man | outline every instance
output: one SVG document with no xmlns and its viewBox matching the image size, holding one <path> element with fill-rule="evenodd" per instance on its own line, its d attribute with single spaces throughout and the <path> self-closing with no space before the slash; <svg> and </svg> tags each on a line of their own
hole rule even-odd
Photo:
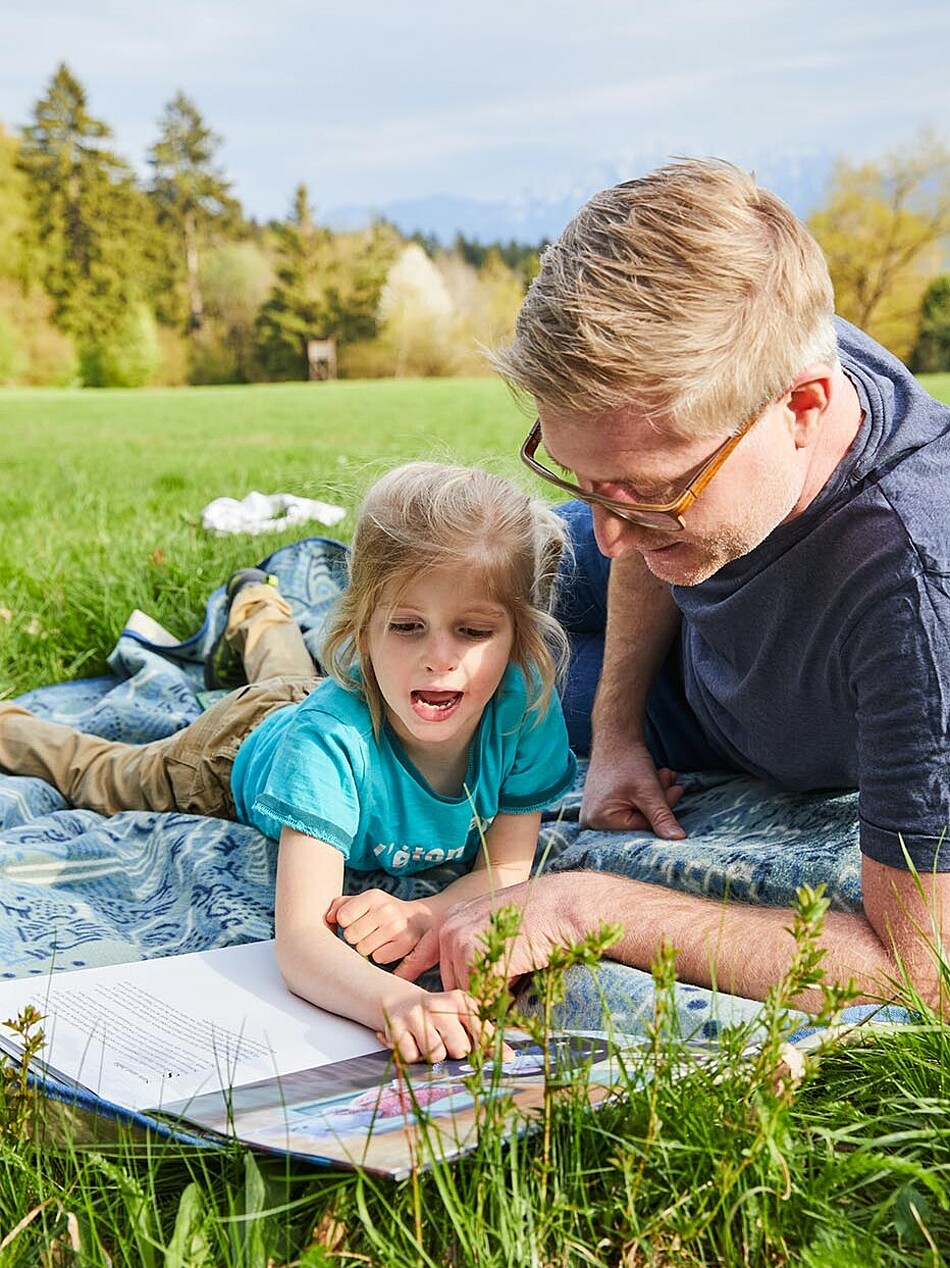
<svg viewBox="0 0 950 1268">
<path fill-rule="evenodd" d="M 539 419 L 521 453 L 537 472 L 581 500 L 567 510 L 578 545 L 576 592 L 606 607 L 606 634 L 581 822 L 602 829 L 650 829 L 660 837 L 678 838 L 676 770 L 703 767 L 747 771 L 799 790 L 858 788 L 864 914 L 829 913 L 823 937 L 827 977 L 842 982 L 854 978 L 864 998 L 886 997 L 906 973 L 928 1001 L 939 998 L 939 942 L 950 898 L 950 608 L 950 413 L 924 393 L 900 364 L 853 327 L 835 321 L 828 268 L 816 243 L 780 200 L 729 164 L 686 160 L 593 197 L 547 253 L 520 315 L 514 345 L 495 359 L 503 375 L 536 400 Z M 545 964 L 552 947 L 577 939 L 607 919 L 625 928 L 612 958 L 648 968 L 664 940 L 676 947 L 680 979 L 760 999 L 787 966 L 793 949 L 787 910 L 716 902 L 605 874 L 573 873 L 541 878 L 503 896 L 524 906 L 524 925 L 511 956 L 512 975 Z M 419 947 L 399 971 L 409 976 L 439 957 L 446 989 L 463 984 L 492 905 L 482 901 L 452 911 L 437 942 Z M 577 717 L 576 676 L 567 711 Z M 592 530 L 602 561 L 587 544 Z"/>
</svg>

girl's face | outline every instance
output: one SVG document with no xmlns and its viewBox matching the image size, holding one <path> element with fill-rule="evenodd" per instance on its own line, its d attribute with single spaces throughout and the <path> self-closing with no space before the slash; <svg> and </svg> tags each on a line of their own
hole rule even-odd
<svg viewBox="0 0 950 1268">
<path fill-rule="evenodd" d="M 434 569 L 391 596 L 385 594 L 370 623 L 366 648 L 384 702 L 386 717 L 411 759 L 424 770 L 427 758 L 435 759 L 440 766 L 465 754 L 485 707 L 497 688 L 509 661 L 515 634 L 509 610 L 488 598 L 480 581 L 467 579 L 461 569 Z"/>
</svg>

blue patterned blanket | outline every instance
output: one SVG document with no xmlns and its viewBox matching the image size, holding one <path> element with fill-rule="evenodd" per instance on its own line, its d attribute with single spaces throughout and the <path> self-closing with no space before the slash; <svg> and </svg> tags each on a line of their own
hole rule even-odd
<svg viewBox="0 0 950 1268">
<path fill-rule="evenodd" d="M 276 846 L 253 829 L 238 824 L 178 814 L 127 812 L 109 818 L 67 807 L 58 793 L 40 780 L 0 776 L 0 959 L 7 978 L 182 953 L 271 937 Z M 856 795 L 791 795 L 749 778 L 689 776 L 679 814 L 689 835 L 685 841 L 663 842 L 646 833 L 612 834 L 581 830 L 578 821 L 581 785 L 546 814 L 537 855 L 547 869 L 589 868 L 605 870 L 731 901 L 788 904 L 799 885 L 824 883 L 834 907 L 851 910 L 860 904 Z M 202 629 L 184 642 L 176 642 L 135 613 L 109 659 L 113 676 L 55 685 L 26 694 L 20 701 L 37 713 L 105 736 L 139 742 L 167 735 L 197 716 L 201 706 L 203 658 L 227 618 L 223 586 L 210 596 Z M 324 618 L 345 580 L 346 546 L 316 536 L 282 548 L 261 563 L 277 576 L 316 658 Z M 606 964 L 596 973 L 574 970 L 560 1019 L 566 1025 L 599 1029 L 605 1006 L 621 1030 L 636 1031 L 653 1010 L 650 975 Z M 684 1026 L 709 1034 L 719 1023 L 753 1016 L 756 1004 L 682 986 L 678 1001 Z M 450 868 L 399 881 L 382 874 L 358 880 L 412 897 L 446 884 L 457 873 Z"/>
</svg>

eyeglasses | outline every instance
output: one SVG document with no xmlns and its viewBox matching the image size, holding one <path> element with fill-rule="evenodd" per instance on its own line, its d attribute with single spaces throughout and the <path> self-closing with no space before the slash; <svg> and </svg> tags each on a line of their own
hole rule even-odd
<svg viewBox="0 0 950 1268">
<path fill-rule="evenodd" d="M 656 504 L 613 498 L 583 489 L 575 483 L 560 477 L 536 459 L 535 455 L 542 438 L 540 417 L 536 420 L 520 451 L 520 458 L 536 475 L 587 503 L 601 507 L 619 518 L 637 525 L 665 532 L 678 532 L 686 528 L 682 516 L 696 500 L 762 413 L 761 407 L 732 435 L 709 456 L 689 477 L 685 488 L 673 501 Z"/>
</svg>

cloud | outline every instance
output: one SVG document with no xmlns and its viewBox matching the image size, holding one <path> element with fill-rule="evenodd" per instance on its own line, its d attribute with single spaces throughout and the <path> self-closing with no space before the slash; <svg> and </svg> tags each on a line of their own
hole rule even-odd
<svg viewBox="0 0 950 1268">
<path fill-rule="evenodd" d="M 221 158 L 249 212 L 263 217 L 285 213 L 296 184 L 305 180 L 318 204 L 381 202 L 438 192 L 494 198 L 562 186 L 599 163 L 631 168 L 673 153 L 718 153 L 744 163 L 819 150 L 865 157 L 906 141 L 923 125 L 950 118 L 950 82 L 943 55 L 950 42 L 950 6 L 939 0 L 862 0 L 666 0 L 664 4 L 632 4 L 627 0 L 591 0 L 582 8 L 532 0 L 481 0 L 477 6 L 422 0 L 399 6 L 388 0 L 267 0 L 142 0 L 132 5 L 111 0 L 47 0 L 35 7 L 0 1 L 0 118 L 10 125 L 24 123 L 59 61 L 65 60 L 87 89 L 91 111 L 112 126 L 120 151 L 141 167 L 164 104 L 180 89 L 193 98 L 211 127 L 225 138 Z"/>
</svg>

